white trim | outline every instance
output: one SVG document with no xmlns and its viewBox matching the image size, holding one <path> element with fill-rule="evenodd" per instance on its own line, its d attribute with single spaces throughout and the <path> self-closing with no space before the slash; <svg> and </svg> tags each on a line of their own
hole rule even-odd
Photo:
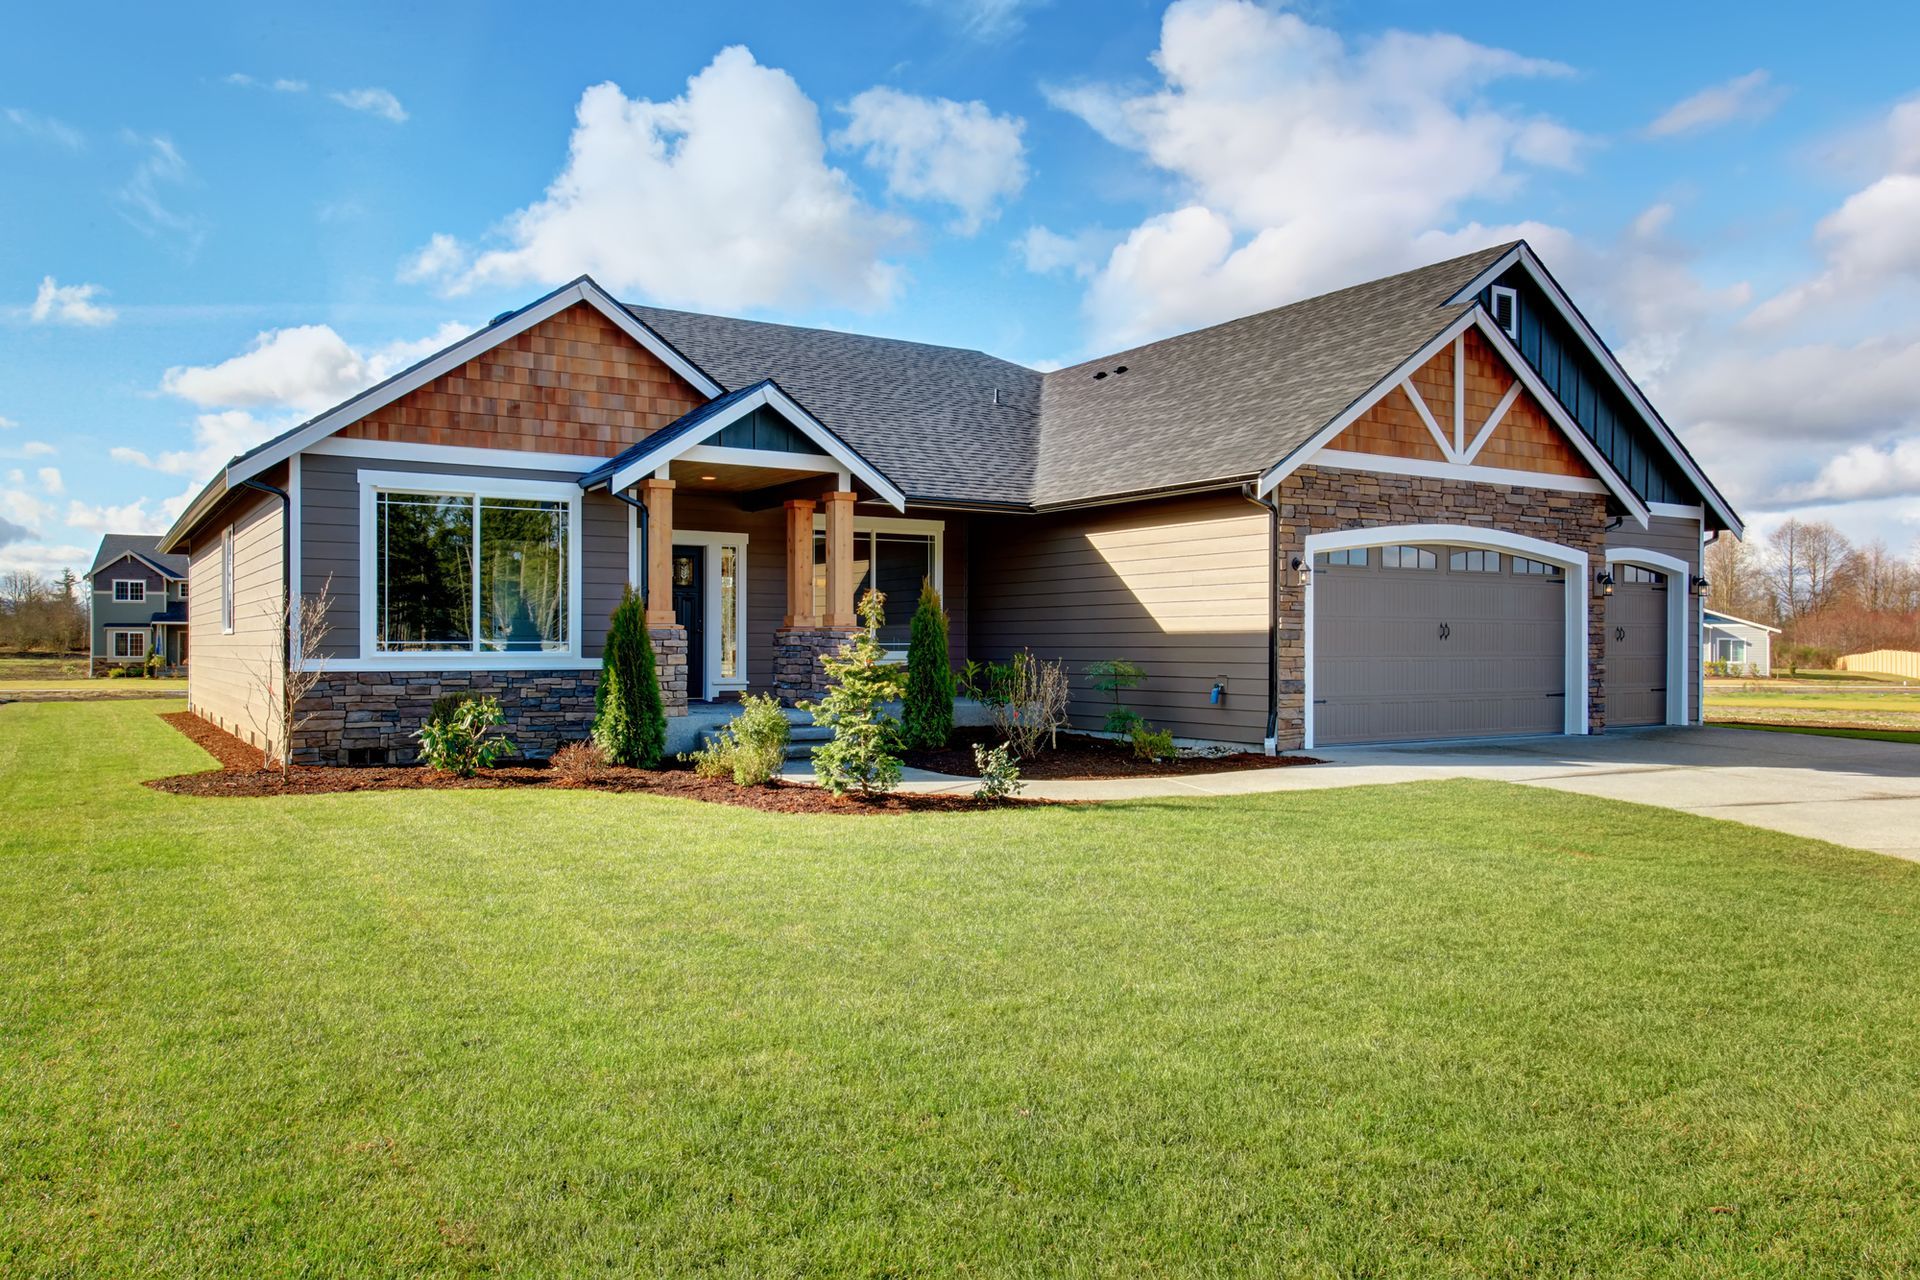
<svg viewBox="0 0 1920 1280">
<path fill-rule="evenodd" d="M 108 661 L 125 663 L 144 662 L 152 651 L 150 632 L 150 628 L 142 626 L 105 625 L 104 629 L 110 642 L 109 647 Z M 131 653 L 121 654 L 113 652 L 112 639 L 118 636 L 138 637 L 141 642 L 141 652 L 136 655 Z"/>
<path fill-rule="evenodd" d="M 862 533 L 901 533 L 932 536 L 933 583 L 935 589 L 945 601 L 944 571 L 944 520 L 917 518 L 870 516 L 855 514 L 853 518 L 853 531 L 856 535 Z M 814 533 L 824 533 L 825 514 L 817 511 L 813 518 Z M 904 655 L 904 650 L 888 649 L 889 655 Z M 809 569 L 809 581 L 813 580 L 811 563 Z"/>
<path fill-rule="evenodd" d="M 1503 397 L 1497 404 L 1466 449 L 1461 460 L 1470 464 L 1481 452 L 1522 392 L 1523 384 L 1516 378 Z"/>
<path fill-rule="evenodd" d="M 1490 293 L 1495 302 L 1494 310 L 1496 323 L 1498 323 L 1497 308 L 1498 301 L 1504 297 L 1509 307 L 1507 324 L 1500 326 L 1508 336 L 1517 340 L 1519 327 L 1518 310 L 1519 299 L 1517 290 L 1508 286 L 1492 286 Z"/>
<path fill-rule="evenodd" d="M 736 585 L 735 641 L 738 663 L 735 676 L 726 680 L 719 676 L 721 628 L 709 625 L 703 629 L 703 664 L 704 686 L 698 697 L 689 689 L 690 699 L 709 702 L 720 692 L 745 690 L 750 684 L 746 586 L 747 582 L 749 534 L 743 533 L 674 529 L 669 549 L 669 563 L 673 546 L 697 546 L 703 549 L 704 619 L 719 619 L 721 598 L 720 561 L 722 549 L 730 546 L 735 550 L 738 579 Z M 637 563 L 637 521 L 630 521 L 629 546 L 630 574 Z"/>
<path fill-rule="evenodd" d="M 1704 518 L 1704 510 L 1702 506 L 1695 504 L 1650 503 L 1648 508 L 1651 515 L 1661 517 L 1699 520 Z"/>
<path fill-rule="evenodd" d="M 625 490 L 651 472 L 665 468 L 672 460 L 686 455 L 726 427 L 762 407 L 772 407 L 821 448 L 837 464 L 861 479 L 896 510 L 905 510 L 905 494 L 777 386 L 770 382 L 711 416 L 692 430 L 651 448 L 643 442 L 641 450 L 602 481 L 612 490 Z M 761 466 L 788 465 L 767 460 L 812 456 L 773 451 L 733 450 L 726 460 Z"/>
<path fill-rule="evenodd" d="M 675 460 L 696 463 L 730 465 L 836 474 L 843 477 L 848 474 L 848 468 L 832 455 L 753 449 L 727 446 L 697 445 L 676 455 Z"/>
<path fill-rule="evenodd" d="M 1688 654 L 1690 650 L 1686 634 L 1686 600 L 1690 597 L 1692 569 L 1684 560 L 1666 553 L 1643 548 L 1609 547 L 1604 554 L 1609 569 L 1617 563 L 1631 564 L 1665 574 L 1668 579 L 1667 660 L 1667 691 L 1665 723 L 1670 726 L 1684 726 L 1690 723 L 1688 711 L 1690 690 Z"/>
<path fill-rule="evenodd" d="M 1453 446 L 1456 457 L 1464 462 L 1465 446 L 1464 359 L 1464 337 L 1460 336 L 1455 339 L 1453 350 L 1453 399 L 1454 435 Z"/>
<path fill-rule="evenodd" d="M 568 664 L 582 660 L 583 514 L 584 496 L 576 484 L 563 481 L 538 481 L 485 476 L 386 471 L 363 469 L 356 472 L 359 495 L 359 662 L 377 664 L 348 666 L 338 659 L 328 663 L 330 670 L 388 670 L 437 669 L 460 670 L 567 669 Z M 564 503 L 568 511 L 568 646 L 567 651 L 511 654 L 476 651 L 383 652 L 377 648 L 377 494 L 387 490 L 483 498 L 520 498 Z M 479 644 L 478 554 L 474 556 L 473 644 Z"/>
<path fill-rule="evenodd" d="M 304 451 L 308 453 L 386 461 L 421 462 L 452 466 L 472 466 L 499 469 L 561 472 L 576 476 L 606 462 L 607 456 L 380 441 L 334 436 L 317 442 Z"/>
<path fill-rule="evenodd" d="M 1590 559 L 1586 552 L 1556 543 L 1485 527 L 1435 524 L 1412 524 L 1332 531 L 1307 535 L 1302 554 L 1310 566 L 1319 553 L 1352 548 L 1424 543 L 1495 550 L 1560 565 L 1565 572 L 1565 709 L 1564 732 L 1570 735 L 1588 734 L 1588 568 Z M 1319 575 L 1309 572 L 1304 592 L 1303 619 L 1303 750 L 1314 748 L 1314 579 Z"/>
<path fill-rule="evenodd" d="M 297 655 L 301 650 L 300 626 L 303 594 L 302 588 L 303 524 L 301 455 L 295 454 L 288 460 L 289 472 L 287 489 L 288 497 L 285 512 L 290 527 L 284 531 L 288 547 L 288 581 L 283 585 L 286 595 L 288 638 L 288 655 Z"/>
<path fill-rule="evenodd" d="M 1746 626 L 1774 634 L 1782 634 L 1781 628 L 1774 627 L 1751 620 L 1745 619 L 1703 606 L 1703 620 L 1706 614 L 1712 614 L 1721 621 L 1704 621 L 1706 627 L 1718 627 L 1724 624 Z"/>
<path fill-rule="evenodd" d="M 116 579 L 111 580 L 112 603 L 146 603 L 147 582 L 143 579 Z M 136 598 L 130 593 L 124 597 L 120 596 L 119 588 L 124 585 L 130 588 L 138 586 L 141 594 Z"/>
<path fill-rule="evenodd" d="M 1569 476 L 1510 469 L 1322 448 L 1311 460 L 1315 465 L 1348 469 L 1469 481 L 1494 485 L 1519 486 L 1570 492 L 1604 494 L 1609 491 L 1603 482 L 1589 477 Z"/>
<path fill-rule="evenodd" d="M 236 560 L 233 523 L 231 519 L 222 529 L 221 542 L 218 554 L 220 558 L 220 617 L 222 633 L 230 635 L 235 633 L 235 586 Z"/>
<path fill-rule="evenodd" d="M 1443 454 L 1450 460 L 1455 459 L 1455 451 L 1451 442 L 1445 434 L 1412 380 L 1408 377 L 1400 385 Z"/>
<path fill-rule="evenodd" d="M 1529 245 L 1522 241 L 1454 294 L 1448 301 L 1452 306 L 1473 297 L 1516 264 L 1521 265 L 1554 306 L 1620 390 L 1629 398 L 1697 489 L 1738 538 L 1744 526 L 1678 442 L 1677 438 L 1534 254 Z"/>
<path fill-rule="evenodd" d="M 226 469 L 226 485 L 231 488 L 297 453 L 580 302 L 590 305 L 709 399 L 723 394 L 723 389 L 616 301 L 592 279 L 583 277 L 497 323 L 472 334 L 388 382 L 351 399 L 253 455 L 236 461 Z"/>
</svg>

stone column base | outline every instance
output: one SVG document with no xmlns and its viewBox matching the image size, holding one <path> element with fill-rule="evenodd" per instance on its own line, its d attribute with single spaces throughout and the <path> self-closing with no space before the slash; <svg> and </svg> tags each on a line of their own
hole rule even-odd
<svg viewBox="0 0 1920 1280">
<path fill-rule="evenodd" d="M 824 694 L 826 687 L 826 672 L 819 660 L 822 655 L 834 654 L 845 644 L 855 629 L 848 627 L 813 626 L 809 627 L 783 627 L 775 631 L 773 650 L 773 682 L 776 694 L 787 705 L 816 699 Z"/>
<path fill-rule="evenodd" d="M 688 642 L 686 629 L 678 624 L 665 626 L 649 626 L 648 631 L 654 651 L 663 708 L 667 717 L 687 716 L 689 699 L 687 658 Z"/>
</svg>

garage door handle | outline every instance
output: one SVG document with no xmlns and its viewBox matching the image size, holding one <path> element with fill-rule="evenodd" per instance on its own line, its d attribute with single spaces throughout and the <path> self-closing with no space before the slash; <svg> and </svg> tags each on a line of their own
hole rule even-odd
<svg viewBox="0 0 1920 1280">
<path fill-rule="evenodd" d="M 1438 624 L 1437 633 L 1438 638 L 1444 641 L 1450 638 L 1450 623 L 1442 623 Z"/>
<path fill-rule="evenodd" d="M 1625 637 L 1626 632 L 1624 627 L 1616 627 L 1614 637 L 1615 641 L 1623 641 Z"/>
</svg>

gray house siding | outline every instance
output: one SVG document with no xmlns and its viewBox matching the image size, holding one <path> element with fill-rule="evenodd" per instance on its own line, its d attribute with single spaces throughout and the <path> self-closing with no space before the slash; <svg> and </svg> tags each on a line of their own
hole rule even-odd
<svg viewBox="0 0 1920 1280">
<path fill-rule="evenodd" d="M 170 661 L 178 651 L 168 647 L 168 638 L 153 628 L 152 617 L 166 610 L 170 602 L 184 598 L 185 580 L 169 583 L 165 577 L 139 558 L 127 554 L 93 574 L 91 597 L 91 654 L 95 675 L 114 665 L 137 665 L 146 659 L 115 657 L 113 633 L 124 630 L 144 633 L 148 647 Z M 115 581 L 140 581 L 146 588 L 142 601 L 119 601 L 114 598 Z"/>
<path fill-rule="evenodd" d="M 1688 577 L 1700 573 L 1702 527 L 1699 519 L 1655 515 L 1644 530 L 1631 522 L 1625 522 L 1609 532 L 1607 546 L 1609 550 L 1640 548 L 1655 551 L 1681 560 L 1688 565 Z M 1686 620 L 1685 642 L 1688 655 L 1688 719 L 1695 722 L 1700 718 L 1701 701 L 1700 632 L 1700 610 L 1696 601 L 1689 599 L 1684 615 Z M 1669 583 L 1669 590 L 1690 591 L 1690 584 L 1685 580 Z"/>
</svg>

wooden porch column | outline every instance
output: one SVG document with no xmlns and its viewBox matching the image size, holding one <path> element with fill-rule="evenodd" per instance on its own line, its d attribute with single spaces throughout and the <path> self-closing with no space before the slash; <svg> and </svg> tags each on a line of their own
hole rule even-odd
<svg viewBox="0 0 1920 1280">
<path fill-rule="evenodd" d="M 782 625 L 789 628 L 817 626 L 819 620 L 814 611 L 813 572 L 813 519 L 815 504 L 810 498 L 786 501 L 786 561 L 787 607 Z"/>
<path fill-rule="evenodd" d="M 650 627 L 675 625 L 676 617 L 673 605 L 672 564 L 673 530 L 672 501 L 675 485 L 673 481 L 650 478 L 639 483 L 641 498 L 647 509 L 647 599 L 645 603 L 645 623 Z"/>
<path fill-rule="evenodd" d="M 825 495 L 825 532 L 827 571 L 827 606 L 823 624 L 830 628 L 850 628 L 855 625 L 853 555 L 853 510 L 857 496 L 854 492 L 836 491 Z"/>
</svg>

